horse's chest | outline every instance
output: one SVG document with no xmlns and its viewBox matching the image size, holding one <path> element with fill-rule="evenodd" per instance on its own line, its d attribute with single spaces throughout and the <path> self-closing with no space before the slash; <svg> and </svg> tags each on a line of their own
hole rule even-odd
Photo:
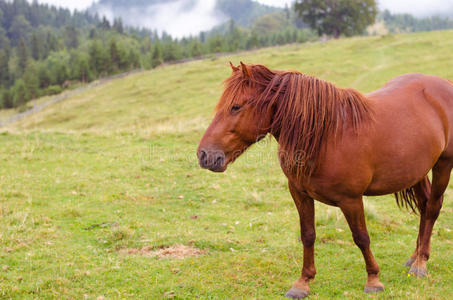
<svg viewBox="0 0 453 300">
<path fill-rule="evenodd" d="M 346 190 L 344 184 L 338 181 L 334 180 L 327 180 L 324 178 L 320 179 L 316 178 L 312 178 L 309 180 L 299 180 L 299 184 L 296 185 L 299 190 L 302 190 L 312 198 L 318 201 L 328 205 L 334 206 L 338 206 L 338 202 L 342 195 L 345 195 Z"/>
</svg>

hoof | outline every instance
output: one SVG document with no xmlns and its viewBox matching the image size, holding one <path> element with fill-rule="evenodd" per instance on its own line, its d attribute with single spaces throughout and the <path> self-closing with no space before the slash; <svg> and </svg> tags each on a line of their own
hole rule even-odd
<svg viewBox="0 0 453 300">
<path fill-rule="evenodd" d="M 296 299 L 301 299 L 306 298 L 309 294 L 309 292 L 293 287 L 285 294 L 285 298 Z"/>
<path fill-rule="evenodd" d="M 404 266 L 409 267 L 413 266 L 412 265 L 415 261 L 415 259 L 411 258 L 404 264 Z"/>
<path fill-rule="evenodd" d="M 412 266 L 408 273 L 409 275 L 413 275 L 413 276 L 421 278 L 426 276 L 427 274 L 427 270 L 423 268 L 420 268 L 416 266 Z"/>
<path fill-rule="evenodd" d="M 382 286 L 365 286 L 364 291 L 366 293 L 376 293 L 380 292 L 384 290 L 384 287 Z"/>
</svg>

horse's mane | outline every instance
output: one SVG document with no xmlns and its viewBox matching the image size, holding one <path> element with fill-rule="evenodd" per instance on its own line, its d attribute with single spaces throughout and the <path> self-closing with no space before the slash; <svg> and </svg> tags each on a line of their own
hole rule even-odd
<svg viewBox="0 0 453 300">
<path fill-rule="evenodd" d="M 217 106 L 217 110 L 227 112 L 235 104 L 247 104 L 254 105 L 256 114 L 260 115 L 272 112 L 273 118 L 269 130 L 278 140 L 280 147 L 280 158 L 284 164 L 295 172 L 297 176 L 302 175 L 309 178 L 318 164 L 324 146 L 328 137 L 336 136 L 351 126 L 356 133 L 364 121 L 371 118 L 371 111 L 365 97 L 357 91 L 352 89 L 341 89 L 332 84 L 314 77 L 291 71 L 273 71 L 261 65 L 243 65 L 241 70 L 234 71 L 232 76 L 225 81 L 226 88 Z M 238 103 L 242 98 L 244 103 Z M 254 91 L 249 95 L 244 94 Z"/>
</svg>

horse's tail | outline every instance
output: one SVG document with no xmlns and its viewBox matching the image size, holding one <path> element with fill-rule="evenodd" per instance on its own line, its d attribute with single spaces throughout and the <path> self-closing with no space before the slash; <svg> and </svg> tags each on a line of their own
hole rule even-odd
<svg viewBox="0 0 453 300">
<path fill-rule="evenodd" d="M 396 193 L 395 194 L 396 201 L 399 207 L 404 207 L 412 210 L 415 214 L 420 213 L 421 210 L 425 205 L 430 195 L 431 191 L 431 184 L 428 177 L 426 175 L 423 179 L 413 186 L 411 187 Z"/>
</svg>

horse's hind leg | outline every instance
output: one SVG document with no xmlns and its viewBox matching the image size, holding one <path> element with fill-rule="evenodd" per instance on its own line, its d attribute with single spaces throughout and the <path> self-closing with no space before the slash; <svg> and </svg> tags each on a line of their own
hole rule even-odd
<svg viewBox="0 0 453 300">
<path fill-rule="evenodd" d="M 419 233 L 418 234 L 416 248 L 414 252 L 409 259 L 404 265 L 408 267 L 411 267 L 413 263 L 416 259 L 418 254 L 419 247 L 421 242 L 421 238 L 423 234 L 425 223 L 425 217 L 426 205 L 430 196 L 431 190 L 431 185 L 427 176 L 419 182 L 413 187 L 414 189 L 415 195 L 417 199 L 417 204 L 419 209 L 420 215 Z"/>
<path fill-rule="evenodd" d="M 345 199 L 338 203 L 344 215 L 352 232 L 354 242 L 361 249 L 366 265 L 368 276 L 364 291 L 368 293 L 378 292 L 383 290 L 384 286 L 379 279 L 379 268 L 370 248 L 370 239 L 367 231 L 362 198 Z"/>
<path fill-rule="evenodd" d="M 430 197 L 429 197 L 424 213 L 424 219 L 423 234 L 419 235 L 420 240 L 416 258 L 410 269 L 409 274 L 410 274 L 420 277 L 427 275 L 426 264 L 430 255 L 430 240 L 433 228 L 441 209 L 443 200 L 443 195 L 448 185 L 453 164 L 452 160 L 443 158 L 441 158 L 436 164 L 433 169 L 433 178 Z"/>
<path fill-rule="evenodd" d="M 289 183 L 289 189 L 298 210 L 300 218 L 301 236 L 304 249 L 303 258 L 303 265 L 301 277 L 294 283 L 292 288 L 285 294 L 285 298 L 299 299 L 306 298 L 309 294 L 309 282 L 315 277 L 316 271 L 314 263 L 314 245 L 316 237 L 314 219 L 314 200 L 303 192 L 299 191 L 296 187 Z"/>
</svg>

